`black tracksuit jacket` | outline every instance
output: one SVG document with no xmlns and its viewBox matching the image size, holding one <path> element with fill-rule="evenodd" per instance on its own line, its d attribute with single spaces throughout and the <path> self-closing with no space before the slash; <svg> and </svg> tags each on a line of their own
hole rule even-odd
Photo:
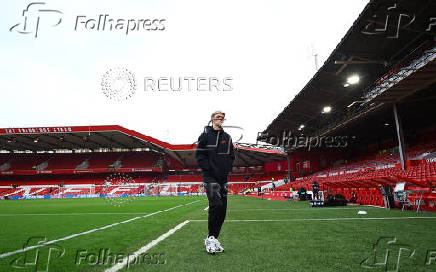
<svg viewBox="0 0 436 272">
<path fill-rule="evenodd" d="M 203 174 L 207 175 L 215 179 L 219 183 L 225 182 L 227 175 L 231 172 L 235 158 L 233 143 L 230 135 L 223 130 L 214 130 L 212 126 L 206 126 L 203 133 L 199 136 L 195 156 L 197 163 L 202 170 Z"/>
</svg>

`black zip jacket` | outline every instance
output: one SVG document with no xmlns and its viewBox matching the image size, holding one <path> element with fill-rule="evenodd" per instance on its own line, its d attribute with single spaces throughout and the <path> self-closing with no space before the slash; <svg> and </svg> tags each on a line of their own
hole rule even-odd
<svg viewBox="0 0 436 272">
<path fill-rule="evenodd" d="M 233 165 L 235 158 L 233 143 L 230 135 L 223 130 L 214 130 L 212 126 L 206 126 L 204 132 L 199 136 L 195 156 L 197 163 L 202 170 L 202 172 L 220 180 L 224 179 L 232 170 Z"/>
</svg>

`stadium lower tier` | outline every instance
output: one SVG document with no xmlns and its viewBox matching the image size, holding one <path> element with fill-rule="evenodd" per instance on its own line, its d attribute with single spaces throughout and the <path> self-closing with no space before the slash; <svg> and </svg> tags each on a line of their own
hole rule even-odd
<svg viewBox="0 0 436 272">
<path fill-rule="evenodd" d="M 292 196 L 292 192 L 303 188 L 307 191 L 311 191 L 313 181 L 317 181 L 324 195 L 333 194 L 331 195 L 342 194 L 347 200 L 358 204 L 380 206 L 385 205 L 381 191 L 381 187 L 388 186 L 394 188 L 396 184 L 404 182 L 410 192 L 407 197 L 408 203 L 416 207 L 416 202 L 422 200 L 422 210 L 436 210 L 435 205 L 436 194 L 434 190 L 436 182 L 436 162 L 426 162 L 416 165 L 410 165 L 406 170 L 396 167 L 378 169 L 364 168 L 357 171 L 325 172 L 316 173 L 282 185 L 285 173 L 279 173 L 233 174 L 229 176 L 229 194 L 236 194 L 249 192 L 253 195 L 257 195 L 258 188 L 273 182 L 278 184 L 271 193 L 271 196 L 287 199 Z M 17 198 L 37 198 L 41 196 L 50 196 L 61 197 L 85 195 L 121 195 L 125 194 L 144 195 L 171 195 L 204 193 L 201 175 L 171 175 L 166 177 L 158 173 L 145 174 L 141 173 L 129 180 L 114 178 L 113 180 L 107 179 L 108 174 L 104 175 L 65 175 L 61 178 L 49 177 L 42 175 L 36 175 L 28 177 L 24 180 L 17 176 L 1 177 L 0 184 L 0 197 L 12 199 Z M 264 191 L 270 191 L 264 187 Z M 108 176 L 116 175 L 112 173 Z M 416 194 L 412 192 L 418 190 Z"/>
<path fill-rule="evenodd" d="M 300 178 L 293 182 L 287 183 L 279 187 L 275 188 L 273 195 L 276 196 L 289 197 L 292 195 L 291 191 L 296 191 L 302 188 L 307 191 L 311 191 L 313 182 L 317 181 L 321 191 L 325 194 L 330 194 L 334 195 L 339 194 L 343 195 L 347 199 L 359 204 L 367 205 L 384 206 L 384 200 L 381 192 L 381 188 L 388 186 L 393 190 L 398 183 L 404 183 L 406 187 L 404 190 L 407 194 L 407 203 L 416 208 L 417 202 L 421 200 L 422 210 L 436 211 L 436 194 L 435 190 L 436 180 L 436 162 L 429 162 L 413 166 L 409 166 L 406 170 L 396 167 L 381 169 L 374 169 L 366 168 L 356 171 L 331 172 L 326 174 L 327 172 L 315 173 L 310 176 Z"/>
<path fill-rule="evenodd" d="M 143 183 L 130 183 L 132 184 L 114 185 L 75 184 L 68 184 L 61 187 L 54 185 L 24 185 L 16 187 L 6 186 L 0 186 L 0 197 L 12 199 L 23 198 L 31 198 L 37 196 L 61 196 L 84 195 L 91 195 L 95 194 L 106 195 L 141 194 L 148 195 L 167 195 L 203 193 L 204 189 L 201 183 L 165 183 L 161 184 Z M 236 194 L 254 185 L 254 182 L 247 182 L 243 183 L 228 183 L 229 194 Z"/>
</svg>

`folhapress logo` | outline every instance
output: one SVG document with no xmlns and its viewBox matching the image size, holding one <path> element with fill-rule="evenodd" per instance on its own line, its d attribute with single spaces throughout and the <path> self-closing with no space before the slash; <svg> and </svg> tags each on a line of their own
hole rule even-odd
<svg viewBox="0 0 436 272">
<path fill-rule="evenodd" d="M 380 237 L 377 241 L 373 246 L 373 251 L 371 255 L 360 263 L 361 267 L 366 268 L 373 269 L 379 267 L 383 268 L 384 271 L 389 272 L 398 272 L 400 268 L 401 263 L 409 261 L 414 257 L 416 250 L 408 245 L 399 243 L 398 242 L 396 237 Z"/>
<path fill-rule="evenodd" d="M 372 16 L 363 20 L 367 23 L 360 32 L 365 35 L 382 36 L 392 39 L 396 39 L 400 37 L 400 32 L 406 30 L 417 32 L 426 33 L 433 35 L 435 34 L 436 21 L 436 17 L 421 18 L 417 18 L 415 13 L 403 8 L 399 5 L 395 3 L 393 4 L 384 3 L 376 7 Z"/>
<path fill-rule="evenodd" d="M 45 8 L 45 2 L 33 2 L 28 5 L 22 12 L 23 22 L 18 23 L 11 27 L 10 32 L 15 31 L 21 34 L 34 34 L 34 37 L 37 38 L 40 26 L 44 21 L 50 22 L 51 27 L 54 27 L 58 25 L 62 22 L 62 12 L 58 10 Z"/>
<path fill-rule="evenodd" d="M 22 255 L 14 259 L 10 262 L 10 266 L 17 269 L 23 269 L 20 271 L 27 271 L 31 270 L 39 272 L 49 272 L 50 263 L 54 260 L 62 258 L 65 254 L 65 249 L 61 246 L 50 241 L 45 237 L 37 236 L 35 237 L 30 237 L 23 246 L 22 251 Z M 12 253 L 7 253 L 0 255 L 0 257 L 7 257 L 7 255 Z"/>
<path fill-rule="evenodd" d="M 82 14 L 81 15 L 77 15 L 70 19 L 66 19 L 64 24 L 68 24 L 71 31 L 78 32 L 116 32 L 128 35 L 133 32 L 137 32 L 138 33 L 143 31 L 154 32 L 164 31 L 166 28 L 166 19 L 162 18 L 124 18 L 114 17 L 108 14 L 102 14 L 89 16 Z M 39 31 L 43 28 L 58 26 L 63 20 L 62 17 L 63 13 L 59 10 L 46 8 L 46 2 L 32 2 L 23 10 L 22 15 L 23 17 L 21 22 L 14 25 L 10 28 L 10 32 L 14 31 L 23 34 L 33 34 L 37 39 Z"/>
</svg>

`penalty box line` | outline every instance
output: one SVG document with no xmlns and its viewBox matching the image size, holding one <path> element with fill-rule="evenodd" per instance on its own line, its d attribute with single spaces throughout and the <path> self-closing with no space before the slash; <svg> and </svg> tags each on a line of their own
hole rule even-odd
<svg viewBox="0 0 436 272">
<path fill-rule="evenodd" d="M 37 248 L 45 246 L 56 243 L 56 242 L 68 240 L 72 238 L 92 233 L 97 231 L 106 229 L 122 224 L 134 221 L 138 219 L 149 217 L 160 213 L 165 212 L 181 207 L 190 205 L 200 201 L 202 200 L 197 200 L 192 202 L 185 204 L 178 205 L 174 207 L 163 210 L 158 211 L 142 216 L 135 217 L 130 219 L 108 225 L 98 228 L 93 229 L 83 232 L 67 236 L 57 239 L 38 244 L 38 245 L 31 246 L 20 249 L 13 251 L 1 254 L 0 255 L 0 259 L 16 254 L 28 251 Z"/>
</svg>

